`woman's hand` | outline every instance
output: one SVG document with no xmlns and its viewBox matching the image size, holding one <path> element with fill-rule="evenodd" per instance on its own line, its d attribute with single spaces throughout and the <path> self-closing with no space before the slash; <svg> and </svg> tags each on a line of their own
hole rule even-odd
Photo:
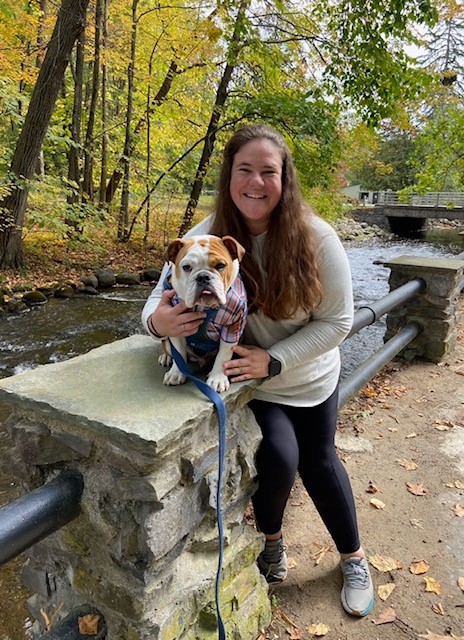
<svg viewBox="0 0 464 640">
<path fill-rule="evenodd" d="M 270 355 L 266 350 L 256 346 L 250 345 L 238 345 L 233 348 L 234 353 L 240 357 L 224 362 L 224 373 L 229 377 L 231 382 L 238 382 L 258 378 L 266 378 L 268 375 L 268 370 L 270 359 Z"/>
<path fill-rule="evenodd" d="M 175 294 L 175 290 L 165 290 L 162 294 L 161 299 L 156 309 L 151 315 L 148 320 L 148 324 L 159 335 L 165 337 L 173 337 L 180 336 L 187 337 L 195 334 L 206 317 L 206 312 L 193 311 L 187 307 L 183 301 L 182 301 L 172 307 L 171 300 Z"/>
</svg>

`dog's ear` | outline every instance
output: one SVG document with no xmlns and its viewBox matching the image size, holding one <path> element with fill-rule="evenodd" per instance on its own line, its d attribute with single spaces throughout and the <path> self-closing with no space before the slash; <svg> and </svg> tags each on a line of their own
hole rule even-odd
<svg viewBox="0 0 464 640">
<path fill-rule="evenodd" d="M 228 250 L 232 258 L 241 261 L 246 252 L 243 246 L 234 238 L 230 236 L 223 236 L 222 240 L 224 244 Z"/>
<path fill-rule="evenodd" d="M 184 242 L 181 238 L 177 238 L 170 243 L 167 248 L 166 257 L 168 261 L 175 262 L 177 256 L 180 250 L 184 246 Z"/>
</svg>

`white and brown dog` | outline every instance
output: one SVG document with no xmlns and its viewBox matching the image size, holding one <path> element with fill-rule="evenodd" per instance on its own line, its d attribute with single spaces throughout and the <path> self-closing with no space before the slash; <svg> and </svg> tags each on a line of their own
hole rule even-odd
<svg viewBox="0 0 464 640">
<path fill-rule="evenodd" d="M 186 338 L 179 336 L 169 339 L 185 361 L 192 360 L 203 365 L 207 363 L 215 356 L 214 363 L 206 381 L 208 385 L 218 392 L 227 391 L 230 383 L 223 371 L 223 363 L 232 358 L 234 346 L 238 343 L 245 326 L 247 313 L 247 301 L 245 288 L 239 273 L 239 264 L 245 252 L 244 248 L 233 238 L 229 236 L 220 237 L 209 235 L 202 235 L 184 239 L 177 239 L 171 242 L 167 251 L 168 260 L 173 263 L 163 285 L 163 289 L 173 289 L 176 293 L 171 304 L 176 304 L 182 299 L 190 309 L 206 311 L 207 316 L 195 335 Z M 158 358 L 161 365 L 171 367 L 164 377 L 164 383 L 168 385 L 180 385 L 186 381 L 186 377 L 172 360 L 168 340 L 162 340 L 164 353 Z"/>
</svg>

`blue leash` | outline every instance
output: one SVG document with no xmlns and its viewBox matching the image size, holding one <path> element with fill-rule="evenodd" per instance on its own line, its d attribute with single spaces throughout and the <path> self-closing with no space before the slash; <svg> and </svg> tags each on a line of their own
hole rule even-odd
<svg viewBox="0 0 464 640">
<path fill-rule="evenodd" d="M 218 640 L 226 640 L 226 636 L 224 624 L 220 612 L 220 592 L 219 594 L 224 548 L 223 524 L 222 515 L 221 497 L 222 489 L 222 481 L 226 444 L 226 411 L 224 403 L 220 395 L 210 387 L 202 380 L 194 376 L 181 355 L 173 345 L 169 340 L 172 356 L 177 366 L 182 373 L 193 381 L 197 388 L 213 402 L 216 408 L 218 416 L 218 440 L 219 438 L 217 494 L 216 498 L 217 520 L 219 540 L 219 552 L 215 586 L 215 596 L 218 627 Z"/>
</svg>

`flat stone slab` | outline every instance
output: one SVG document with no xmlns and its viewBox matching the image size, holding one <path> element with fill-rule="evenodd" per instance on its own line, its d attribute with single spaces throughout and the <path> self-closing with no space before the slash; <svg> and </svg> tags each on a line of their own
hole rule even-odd
<svg viewBox="0 0 464 640">
<path fill-rule="evenodd" d="M 108 436 L 110 430 L 113 437 L 128 439 L 139 449 L 141 445 L 159 451 L 191 422 L 198 422 L 203 416 L 206 421 L 214 410 L 214 405 L 190 381 L 179 387 L 168 387 L 162 382 L 166 369 L 158 364 L 159 344 L 148 336 L 136 335 L 94 349 L 88 353 L 63 362 L 39 366 L 33 370 L 0 380 L 0 400 L 24 409 L 42 413 L 55 419 L 69 421 L 71 415 L 73 422 Z M 237 399 L 244 394 L 243 404 L 251 398 L 250 389 L 255 383 L 235 383 L 222 396 L 225 402 Z"/>
</svg>

